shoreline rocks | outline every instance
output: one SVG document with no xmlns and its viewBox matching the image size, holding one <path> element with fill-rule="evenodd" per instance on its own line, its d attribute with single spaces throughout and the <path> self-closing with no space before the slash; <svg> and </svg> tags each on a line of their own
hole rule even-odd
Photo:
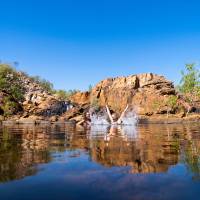
<svg viewBox="0 0 200 200">
<path fill-rule="evenodd" d="M 172 124 L 199 123 L 200 121 L 200 115 L 198 114 L 190 114 L 186 117 L 181 118 L 176 115 L 174 116 L 169 116 L 167 119 L 167 115 L 159 115 L 151 117 L 144 116 L 140 116 L 138 119 L 138 124 Z M 2 120 L 1 123 L 4 124 L 33 124 L 37 125 L 42 124 L 48 124 L 61 123 L 66 124 L 64 123 L 70 124 L 74 124 L 74 126 L 77 122 L 83 120 L 82 115 L 78 115 L 68 120 L 62 120 L 64 119 L 57 118 L 57 120 L 47 119 L 45 119 L 43 120 L 36 117 L 37 118 L 22 119 L 18 119 Z"/>
</svg>

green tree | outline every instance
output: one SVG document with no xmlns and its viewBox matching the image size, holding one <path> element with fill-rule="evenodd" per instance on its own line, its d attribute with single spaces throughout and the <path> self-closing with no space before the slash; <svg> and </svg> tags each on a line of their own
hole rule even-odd
<svg viewBox="0 0 200 200">
<path fill-rule="evenodd" d="M 180 83 L 179 88 L 180 92 L 181 92 L 187 96 L 188 97 L 188 101 L 192 102 L 192 101 L 198 97 L 200 97 L 200 71 L 197 69 L 195 64 L 193 63 L 191 64 L 186 64 L 186 72 L 182 71 L 181 72 L 182 77 Z"/>
<path fill-rule="evenodd" d="M 169 115 L 169 111 L 170 109 L 174 110 L 175 109 L 177 105 L 178 97 L 176 96 L 170 96 L 167 100 L 166 104 L 167 106 L 167 118 Z"/>
<path fill-rule="evenodd" d="M 23 99 L 24 92 L 24 88 L 23 88 L 17 72 L 15 69 L 8 65 L 4 64 L 0 64 L 0 91 L 5 93 L 9 95 L 13 100 L 17 102 L 21 102 Z"/>
<path fill-rule="evenodd" d="M 24 99 L 24 89 L 22 86 L 21 81 L 16 70 L 12 67 L 10 65 L 4 64 L 0 64 L 0 91 L 2 96 L 1 104 L 1 108 L 3 111 L 3 115 L 6 117 L 12 114 L 17 112 L 20 108 L 21 110 L 20 104 Z"/>
</svg>

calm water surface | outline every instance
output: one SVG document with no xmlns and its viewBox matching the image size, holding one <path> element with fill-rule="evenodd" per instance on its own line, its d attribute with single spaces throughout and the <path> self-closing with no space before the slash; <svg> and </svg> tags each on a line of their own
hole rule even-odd
<svg viewBox="0 0 200 200">
<path fill-rule="evenodd" d="M 74 127 L 68 124 L 58 124 L 53 126 L 44 125 L 37 126 L 29 125 L 0 126 L 0 200 L 6 200 L 15 199 L 19 200 L 60 199 L 124 199 L 151 200 L 164 199 L 200 199 L 200 125 L 196 124 L 186 125 L 141 125 L 136 128 L 129 126 L 111 130 L 107 127 L 92 127 L 90 131 Z"/>
</svg>

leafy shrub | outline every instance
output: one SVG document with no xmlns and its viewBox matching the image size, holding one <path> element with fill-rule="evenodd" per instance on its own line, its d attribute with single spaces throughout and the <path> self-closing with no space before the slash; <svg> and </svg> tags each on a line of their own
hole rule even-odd
<svg viewBox="0 0 200 200">
<path fill-rule="evenodd" d="M 167 114 L 168 114 L 170 109 L 173 110 L 175 109 L 177 105 L 178 97 L 176 96 L 171 96 L 167 99 L 166 103 L 167 107 Z"/>
<path fill-rule="evenodd" d="M 8 65 L 4 64 L 0 64 L 0 91 L 5 93 L 11 96 L 12 99 L 17 102 L 21 102 L 23 100 L 24 94 L 24 88 L 23 88 L 17 73 L 15 69 Z"/>
<path fill-rule="evenodd" d="M 19 104 L 11 99 L 10 97 L 5 97 L 3 103 L 2 107 L 0 108 L 2 108 L 4 112 L 3 114 L 6 118 L 7 117 L 13 114 L 17 114 L 16 113 L 19 109 Z"/>
<path fill-rule="evenodd" d="M 179 87 L 178 85 L 178 90 L 184 94 L 188 96 L 189 96 L 189 101 L 193 101 L 192 100 L 200 97 L 200 71 L 196 68 L 194 63 L 192 64 L 186 64 L 186 72 L 182 71 L 181 72 L 182 77 L 181 79 Z"/>
</svg>

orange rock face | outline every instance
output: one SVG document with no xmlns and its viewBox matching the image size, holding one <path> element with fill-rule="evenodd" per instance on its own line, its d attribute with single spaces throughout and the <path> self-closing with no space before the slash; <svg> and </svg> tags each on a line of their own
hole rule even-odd
<svg viewBox="0 0 200 200">
<path fill-rule="evenodd" d="M 166 102 L 169 97 L 176 94 L 175 87 L 174 89 L 173 83 L 167 80 L 162 76 L 150 73 L 145 74 L 133 75 L 126 77 L 109 78 L 100 82 L 94 87 L 90 93 L 78 93 L 71 99 L 75 102 L 80 104 L 91 103 L 95 101 L 100 106 L 104 106 L 107 104 L 111 109 L 115 111 L 120 112 L 125 108 L 127 104 L 131 105 L 135 107 L 139 115 L 151 115 L 155 113 L 166 113 L 167 109 Z"/>
<path fill-rule="evenodd" d="M 75 102 L 82 105 L 82 104 L 86 104 L 89 103 L 90 95 L 90 93 L 88 92 L 78 92 L 74 94 L 70 99 L 72 102 Z"/>
</svg>

